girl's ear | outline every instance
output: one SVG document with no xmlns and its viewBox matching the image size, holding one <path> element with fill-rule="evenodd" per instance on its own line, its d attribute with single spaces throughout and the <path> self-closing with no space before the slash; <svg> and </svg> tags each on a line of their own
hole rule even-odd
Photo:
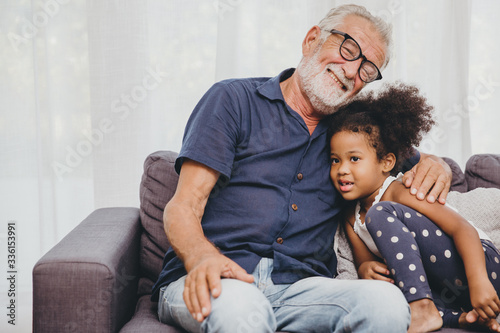
<svg viewBox="0 0 500 333">
<path fill-rule="evenodd" d="M 383 166 L 383 171 L 386 172 L 390 172 L 394 167 L 396 163 L 396 158 L 394 154 L 392 153 L 388 153 L 388 154 L 384 156 L 382 160 Z"/>
</svg>

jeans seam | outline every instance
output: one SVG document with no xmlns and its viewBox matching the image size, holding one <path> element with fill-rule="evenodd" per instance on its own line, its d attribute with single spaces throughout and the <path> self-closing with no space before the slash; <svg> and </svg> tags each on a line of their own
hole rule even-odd
<svg viewBox="0 0 500 333">
<path fill-rule="evenodd" d="M 165 315 L 163 317 L 167 316 L 172 319 L 173 317 L 171 309 L 171 305 L 169 304 L 168 303 L 166 295 L 168 286 L 166 286 L 162 288 L 163 290 L 163 292 L 161 292 L 161 296 L 159 300 L 161 301 L 163 311 L 161 312 Z M 162 318 L 165 320 L 161 322 L 166 323 L 166 319 L 165 321 L 166 318 Z M 160 307 L 158 307 L 158 312 L 160 311 Z"/>
<path fill-rule="evenodd" d="M 308 303 L 304 304 L 294 303 L 293 304 L 282 302 L 276 302 L 279 304 L 272 304 L 273 308 L 277 308 L 289 306 L 292 307 L 300 307 L 321 306 L 328 306 L 337 307 L 343 310 L 348 314 L 350 314 L 351 310 L 342 305 L 334 303 Z"/>
</svg>

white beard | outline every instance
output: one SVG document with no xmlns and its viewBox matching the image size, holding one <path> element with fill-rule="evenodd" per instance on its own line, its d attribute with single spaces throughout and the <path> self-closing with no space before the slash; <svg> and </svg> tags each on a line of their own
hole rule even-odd
<svg viewBox="0 0 500 333">
<path fill-rule="evenodd" d="M 296 70 L 301 82 L 302 88 L 309 99 L 315 111 L 325 115 L 329 115 L 334 113 L 342 106 L 350 102 L 353 99 L 347 94 L 354 88 L 354 81 L 346 78 L 339 64 L 328 64 L 323 70 L 318 60 L 321 48 L 319 45 L 310 59 L 302 58 Z M 333 81 L 327 69 L 334 73 L 337 77 L 346 87 L 347 91 L 341 90 Z"/>
</svg>

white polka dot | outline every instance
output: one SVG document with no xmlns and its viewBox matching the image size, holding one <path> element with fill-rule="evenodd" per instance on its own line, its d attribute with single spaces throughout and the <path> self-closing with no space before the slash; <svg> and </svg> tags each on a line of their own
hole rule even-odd
<svg viewBox="0 0 500 333">
<path fill-rule="evenodd" d="M 436 230 L 436 235 L 438 236 L 442 236 L 442 234 L 441 230 Z"/>
<path fill-rule="evenodd" d="M 404 282 L 402 281 L 400 282 L 399 283 L 399 287 L 402 288 L 404 287 Z"/>
<path fill-rule="evenodd" d="M 398 260 L 402 260 L 404 256 L 403 255 L 402 253 L 398 253 L 396 256 L 396 257 Z"/>
<path fill-rule="evenodd" d="M 392 269 L 391 271 L 392 275 L 395 275 L 396 273 L 395 269 Z"/>
<path fill-rule="evenodd" d="M 400 240 L 399 239 L 397 236 L 394 236 L 391 238 L 391 242 L 396 243 Z"/>
<path fill-rule="evenodd" d="M 415 271 L 416 270 L 416 266 L 414 264 L 410 264 L 409 267 L 409 268 L 411 271 Z"/>
<path fill-rule="evenodd" d="M 456 312 L 452 312 L 452 314 L 456 316 L 457 315 L 460 313 Z"/>
<path fill-rule="evenodd" d="M 377 212 L 378 211 L 380 211 L 384 208 L 383 207 L 379 205 L 379 206 L 376 207 Z"/>
<path fill-rule="evenodd" d="M 393 215 L 396 216 L 397 216 L 397 215 L 396 211 L 393 211 Z"/>
<path fill-rule="evenodd" d="M 499 261 L 498 257 L 495 257 L 494 259 L 497 264 L 500 263 L 500 259 Z"/>
<path fill-rule="evenodd" d="M 396 220 L 392 217 L 388 217 L 387 220 L 387 221 L 392 223 L 393 222 Z"/>
<path fill-rule="evenodd" d="M 417 212 L 416 214 L 418 217 L 422 217 L 422 214 L 421 214 Z"/>
<path fill-rule="evenodd" d="M 365 223 L 370 223 L 371 221 L 371 217 L 366 217 L 365 221 L 367 222 Z"/>
<path fill-rule="evenodd" d="M 425 278 L 422 274 L 420 277 L 420 281 L 423 282 L 425 282 Z"/>
<path fill-rule="evenodd" d="M 408 212 L 406 212 L 405 215 L 406 218 L 411 218 L 411 214 Z"/>
<path fill-rule="evenodd" d="M 413 250 L 417 250 L 418 249 L 416 245 L 414 244 L 412 244 L 411 247 Z"/>
<path fill-rule="evenodd" d="M 439 313 L 441 316 L 442 318 L 444 315 L 445 314 L 441 311 L 439 311 Z"/>
<path fill-rule="evenodd" d="M 435 255 L 431 255 L 430 257 L 430 261 L 433 263 L 435 263 L 437 260 Z"/>
<path fill-rule="evenodd" d="M 376 237 L 381 237 L 382 233 L 380 230 L 378 231 L 377 231 L 376 235 L 378 236 Z"/>
<path fill-rule="evenodd" d="M 427 229 L 425 229 L 422 231 L 422 235 L 425 237 L 429 236 L 429 233 Z"/>
<path fill-rule="evenodd" d="M 497 279 L 497 275 L 496 272 L 492 272 L 491 275 L 491 276 L 495 281 Z"/>
<path fill-rule="evenodd" d="M 413 288 L 410 288 L 410 292 L 411 294 L 415 294 L 417 291 L 415 287 L 411 287 Z"/>
<path fill-rule="evenodd" d="M 411 233 L 415 239 L 416 235 L 415 232 L 411 232 Z"/>
<path fill-rule="evenodd" d="M 446 258 L 450 258 L 451 256 L 451 251 L 449 250 L 445 250 L 444 254 Z"/>
<path fill-rule="evenodd" d="M 486 248 L 483 247 L 483 251 L 486 252 Z"/>
<path fill-rule="evenodd" d="M 403 227 L 402 230 L 405 232 L 409 232 L 409 229 L 407 227 Z"/>
<path fill-rule="evenodd" d="M 463 284 L 461 280 L 460 279 L 456 279 L 455 281 L 455 285 L 460 286 L 464 285 Z"/>
</svg>

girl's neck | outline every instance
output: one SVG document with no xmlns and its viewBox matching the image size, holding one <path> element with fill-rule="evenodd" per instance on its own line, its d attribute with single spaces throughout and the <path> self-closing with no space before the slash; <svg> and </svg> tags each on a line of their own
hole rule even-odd
<svg viewBox="0 0 500 333">
<path fill-rule="evenodd" d="M 358 200 L 360 204 L 360 210 L 366 212 L 372 206 L 374 202 L 376 197 L 382 188 L 383 185 L 379 186 L 374 192 L 367 197 L 362 198 L 358 199 Z"/>
<path fill-rule="evenodd" d="M 376 198 L 379 194 L 383 187 L 385 183 L 385 182 L 390 175 L 387 175 L 383 180 L 381 184 L 369 195 L 363 198 L 359 198 L 358 200 L 360 203 L 360 210 L 366 212 L 374 203 Z"/>
</svg>

